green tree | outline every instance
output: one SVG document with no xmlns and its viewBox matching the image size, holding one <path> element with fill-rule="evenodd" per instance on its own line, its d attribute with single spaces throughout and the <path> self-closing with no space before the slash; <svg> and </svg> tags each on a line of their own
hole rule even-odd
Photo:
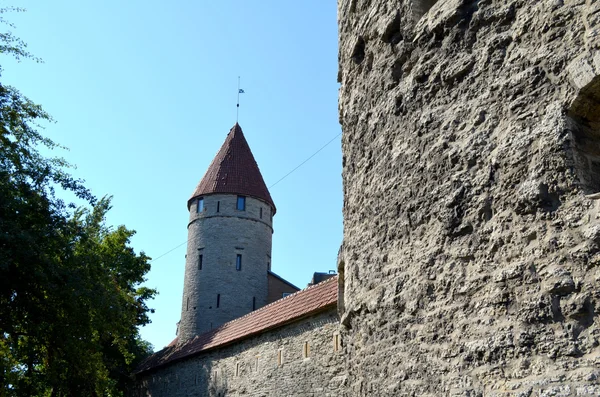
<svg viewBox="0 0 600 397">
<path fill-rule="evenodd" d="M 113 229 L 105 224 L 105 216 L 110 207 L 110 197 L 97 201 L 81 182 L 66 172 L 68 165 L 62 158 L 46 158 L 39 153 L 38 147 L 57 148 L 56 143 L 38 133 L 38 123 L 51 121 L 50 116 L 14 88 L 2 84 L 0 68 L 0 396 L 43 396 L 119 395 L 126 388 L 131 368 L 151 350 L 149 345 L 140 339 L 137 327 L 149 323 L 146 301 L 154 296 L 155 291 L 140 286 L 150 267 L 149 258 L 142 253 L 136 254 L 129 244 L 134 232 L 122 226 Z M 0 33 L 0 53 L 20 58 L 32 58 L 21 41 L 10 33 Z M 67 190 L 89 203 L 91 208 L 74 209 L 56 196 L 55 189 Z M 8 9 L 0 9 L 0 22 L 5 22 L 2 16 Z"/>
</svg>

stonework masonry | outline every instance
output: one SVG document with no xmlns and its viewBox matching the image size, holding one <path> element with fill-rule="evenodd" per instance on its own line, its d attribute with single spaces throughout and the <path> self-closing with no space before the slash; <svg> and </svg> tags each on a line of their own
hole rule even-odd
<svg viewBox="0 0 600 397">
<path fill-rule="evenodd" d="M 197 199 L 190 202 L 190 221 L 188 227 L 188 238 L 182 307 L 182 314 L 178 333 L 180 341 L 184 341 L 261 307 L 267 303 L 267 271 L 271 260 L 272 224 L 272 209 L 270 205 L 261 200 L 246 196 L 245 210 L 238 210 L 236 206 L 238 196 L 230 194 L 214 194 L 203 196 L 203 211 L 197 212 Z M 241 270 L 236 269 L 237 256 L 241 254 Z M 202 263 L 200 267 L 200 254 Z"/>
<path fill-rule="evenodd" d="M 341 395 L 341 388 L 344 381 L 344 369 L 339 338 L 337 351 L 335 345 L 338 328 L 338 318 L 335 310 L 329 310 L 320 314 L 219 349 L 172 364 L 167 367 L 144 373 L 137 382 L 137 388 L 131 396 L 175 397 L 182 396 L 216 397 L 235 396 L 296 396 L 333 397 Z"/>
<path fill-rule="evenodd" d="M 344 241 L 341 251 L 343 304 L 341 315 L 347 360 L 348 396 L 600 396 L 600 79 L 600 1 L 586 0 L 441 0 L 437 1 L 338 0 L 340 112 L 343 135 Z"/>
</svg>

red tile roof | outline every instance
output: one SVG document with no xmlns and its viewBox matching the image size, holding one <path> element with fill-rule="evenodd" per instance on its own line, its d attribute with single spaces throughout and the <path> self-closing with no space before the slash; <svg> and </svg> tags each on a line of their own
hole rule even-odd
<svg viewBox="0 0 600 397">
<path fill-rule="evenodd" d="M 277 328 L 304 317 L 335 307 L 337 303 L 337 276 L 281 299 L 244 316 L 226 323 L 215 329 L 195 337 L 189 341 L 179 346 L 174 341 L 165 348 L 149 357 L 136 369 L 135 373 L 142 373 L 214 348 L 221 347 L 266 331 Z"/>
<path fill-rule="evenodd" d="M 273 207 L 275 214 L 276 208 L 240 126 L 237 122 L 227 135 L 225 141 L 213 160 L 188 202 L 188 209 L 193 199 L 210 193 L 227 193 L 251 196 L 267 202 Z"/>
</svg>

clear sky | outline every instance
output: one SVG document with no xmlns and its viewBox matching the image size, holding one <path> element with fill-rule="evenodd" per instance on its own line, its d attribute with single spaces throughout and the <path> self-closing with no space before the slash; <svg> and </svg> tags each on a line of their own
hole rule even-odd
<svg viewBox="0 0 600 397">
<path fill-rule="evenodd" d="M 2 83 L 14 86 L 35 102 L 42 104 L 57 122 L 46 127 L 44 134 L 71 150 L 56 152 L 78 167 L 72 172 L 83 179 L 96 196 L 114 195 L 113 204 L 107 223 L 137 230 L 132 245 L 155 259 L 146 285 L 159 289 L 159 295 L 149 305 L 157 310 L 150 324 L 142 329 L 142 336 L 159 349 L 175 338 L 175 324 L 180 318 L 187 220 L 186 203 L 235 121 L 238 75 L 246 93 L 242 94 L 239 121 L 278 209 L 274 221 L 272 270 L 300 287 L 305 287 L 314 272 L 335 269 L 337 252 L 342 240 L 342 200 L 340 136 L 280 183 L 272 185 L 341 132 L 337 112 L 337 43 L 336 2 L 320 0 L 292 1 L 206 1 L 202 0 L 54 1 L 13 0 L 2 4 L 26 8 L 28 12 L 3 15 L 17 26 L 12 31 L 27 42 L 29 51 L 45 60 L 41 65 L 29 60 L 17 63 L 2 57 Z"/>
</svg>

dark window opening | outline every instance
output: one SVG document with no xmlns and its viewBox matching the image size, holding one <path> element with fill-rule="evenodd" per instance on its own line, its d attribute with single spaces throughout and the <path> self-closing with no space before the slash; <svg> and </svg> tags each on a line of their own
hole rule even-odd
<svg viewBox="0 0 600 397">
<path fill-rule="evenodd" d="M 217 294 L 216 307 L 217 308 L 221 307 L 220 306 L 220 294 Z"/>
<path fill-rule="evenodd" d="M 573 138 L 573 165 L 578 177 L 581 188 L 587 194 L 592 194 L 600 192 L 600 76 L 596 76 L 592 81 L 582 88 L 567 113 L 567 127 L 570 131 Z"/>
<path fill-rule="evenodd" d="M 245 211 L 246 207 L 246 197 L 244 196 L 238 196 L 237 199 L 237 210 Z"/>
<path fill-rule="evenodd" d="M 262 219 L 263 215 L 263 209 L 264 208 L 260 207 L 260 219 Z"/>
<path fill-rule="evenodd" d="M 237 254 L 236 259 L 236 269 L 237 271 L 241 271 L 242 265 L 242 256 L 241 254 Z"/>
<path fill-rule="evenodd" d="M 220 201 L 217 201 L 217 207 L 216 211 L 217 213 L 220 212 Z"/>
<path fill-rule="evenodd" d="M 201 253 L 198 258 L 198 270 L 202 270 L 203 260 L 203 256 Z"/>
<path fill-rule="evenodd" d="M 256 309 L 256 299 L 257 298 L 253 297 L 252 310 L 255 311 Z"/>
<path fill-rule="evenodd" d="M 197 200 L 197 212 L 199 213 L 203 211 L 204 209 L 204 200 L 202 197 Z"/>
<path fill-rule="evenodd" d="M 189 297 L 187 297 L 186 302 L 186 311 L 190 310 L 189 309 Z"/>
</svg>

